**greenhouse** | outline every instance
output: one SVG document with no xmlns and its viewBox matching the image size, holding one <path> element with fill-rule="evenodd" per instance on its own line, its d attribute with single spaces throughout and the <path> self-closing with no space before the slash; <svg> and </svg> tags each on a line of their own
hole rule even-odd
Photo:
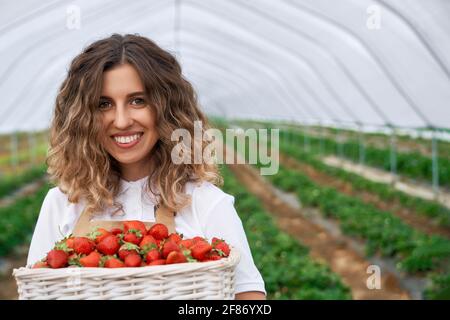
<svg viewBox="0 0 450 320">
<path fill-rule="evenodd" d="M 55 127 L 55 102 L 63 103 L 64 82 L 75 68 L 74 58 L 91 44 L 114 34 L 137 35 L 150 39 L 179 62 L 183 77 L 194 88 L 199 110 L 209 119 L 209 126 L 224 138 L 233 131 L 232 141 L 219 141 L 223 152 L 234 154 L 233 161 L 217 162 L 223 183 L 219 188 L 234 198 L 234 206 L 242 223 L 254 263 L 263 278 L 267 299 L 298 300 L 392 300 L 417 300 L 450 299 L 450 54 L 450 0 L 251 0 L 208 1 L 192 0 L 139 0 L 128 2 L 114 0 L 26 1 L 3 1 L 0 5 L 0 93 L 3 99 L 0 105 L 0 271 L 1 299 L 19 299 L 14 270 L 25 266 L 44 200 L 56 183 L 49 176 L 56 173 L 54 156 L 60 148 L 49 141 L 65 141 Z M 176 118 L 177 109 L 165 109 L 160 119 Z M 82 78 L 72 89 L 90 90 Z M 182 101 L 184 97 L 175 97 L 177 89 L 172 86 L 167 89 L 175 101 Z M 130 144 L 127 150 L 133 151 L 132 141 L 116 139 L 117 144 Z M 59 119 L 67 125 L 69 117 L 77 117 L 76 112 Z M 103 89 L 111 69 L 104 68 Z M 69 130 L 68 140 L 83 136 Z M 269 166 L 276 172 L 261 174 Z M 119 160 L 109 151 L 112 163 Z M 161 140 L 174 140 L 170 133 Z M 78 68 L 88 68 L 88 60 Z M 119 120 L 113 122 L 117 132 Z"/>
</svg>

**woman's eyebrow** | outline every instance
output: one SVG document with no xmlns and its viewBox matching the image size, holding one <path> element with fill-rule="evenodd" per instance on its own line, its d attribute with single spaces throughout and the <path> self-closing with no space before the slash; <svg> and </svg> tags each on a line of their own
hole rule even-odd
<svg viewBox="0 0 450 320">
<path fill-rule="evenodd" d="M 125 96 L 128 98 L 141 95 L 144 95 L 144 92 L 140 91 L 136 92 L 130 93 Z M 99 98 L 102 99 L 113 99 L 107 96 L 103 95 Z"/>
</svg>

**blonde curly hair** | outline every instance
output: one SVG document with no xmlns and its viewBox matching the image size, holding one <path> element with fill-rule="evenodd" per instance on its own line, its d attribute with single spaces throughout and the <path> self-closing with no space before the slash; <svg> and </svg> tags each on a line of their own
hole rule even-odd
<svg viewBox="0 0 450 320">
<path fill-rule="evenodd" d="M 156 128 L 160 138 L 152 150 L 152 161 L 155 161 L 154 171 L 148 173 L 150 177 L 148 183 L 149 190 L 156 195 L 159 203 L 176 212 L 190 203 L 190 198 L 184 191 L 185 184 L 190 181 L 197 182 L 208 181 L 219 185 L 222 181 L 216 165 L 208 163 L 174 164 L 171 160 L 171 151 L 178 142 L 171 140 L 172 131 L 178 128 L 186 129 L 193 137 L 194 133 L 194 121 L 202 121 L 203 134 L 209 127 L 206 117 L 199 109 L 196 94 L 191 84 L 183 77 L 181 67 L 174 56 L 146 37 L 129 34 L 124 35 L 114 34 L 107 38 L 96 41 L 87 47 L 72 61 L 67 75 L 58 92 L 50 132 L 50 146 L 47 158 L 48 172 L 52 181 L 68 196 L 69 201 L 75 203 L 82 199 L 86 201 L 85 211 L 92 213 L 100 212 L 111 205 L 120 209 L 122 205 L 114 200 L 120 190 L 120 165 L 102 146 L 100 137 L 102 130 L 101 112 L 98 108 L 101 94 L 103 72 L 121 64 L 128 63 L 135 67 L 141 78 L 150 105 L 155 106 L 156 118 Z M 202 150 L 207 146 L 204 140 L 200 145 Z M 191 154 L 195 154 L 193 149 L 198 144 L 193 144 Z"/>
</svg>

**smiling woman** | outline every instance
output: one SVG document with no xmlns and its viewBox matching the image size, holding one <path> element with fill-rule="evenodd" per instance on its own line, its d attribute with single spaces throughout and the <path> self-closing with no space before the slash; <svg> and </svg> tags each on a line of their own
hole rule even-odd
<svg viewBox="0 0 450 320">
<path fill-rule="evenodd" d="M 121 35 L 115 34 L 110 37 L 94 42 L 72 61 L 68 74 L 58 93 L 51 129 L 50 146 L 47 162 L 49 175 L 57 186 L 49 191 L 43 203 L 31 243 L 28 261 L 30 265 L 43 258 L 56 242 L 73 232 L 81 216 L 90 215 L 90 223 L 101 220 L 139 220 L 145 222 L 155 222 L 155 209 L 161 207 L 174 214 L 174 230 L 188 238 L 199 236 L 210 240 L 214 237 L 221 238 L 239 250 L 241 258 L 235 272 L 235 298 L 240 299 L 265 299 L 264 282 L 254 262 L 242 223 L 234 207 L 234 197 L 227 194 L 217 187 L 221 180 L 215 164 L 191 161 L 175 164 L 172 160 L 172 151 L 179 141 L 172 141 L 171 137 L 174 130 L 182 128 L 194 136 L 194 123 L 200 121 L 202 125 L 202 135 L 209 127 L 206 118 L 199 109 L 196 95 L 191 85 L 182 75 L 180 65 L 174 57 L 147 38 L 136 35 Z M 202 154 L 209 141 L 201 141 L 184 150 L 189 155 Z"/>
</svg>

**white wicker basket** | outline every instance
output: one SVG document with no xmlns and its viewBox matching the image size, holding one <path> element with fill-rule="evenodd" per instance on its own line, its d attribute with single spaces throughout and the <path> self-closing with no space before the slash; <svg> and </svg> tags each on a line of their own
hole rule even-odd
<svg viewBox="0 0 450 320">
<path fill-rule="evenodd" d="M 101 268 L 74 268 L 50 269 L 46 268 L 34 269 L 22 267 L 13 271 L 18 287 L 19 299 L 23 300 L 40 299 L 70 299 L 79 300 L 90 299 L 107 300 L 111 299 L 124 300 L 150 299 L 154 300 L 177 299 L 198 299 L 225 300 L 234 299 L 235 279 L 235 269 L 240 259 L 239 251 L 232 247 L 229 257 L 216 261 L 187 263 L 168 265 L 131 268 L 119 268 L 115 269 Z"/>
</svg>

